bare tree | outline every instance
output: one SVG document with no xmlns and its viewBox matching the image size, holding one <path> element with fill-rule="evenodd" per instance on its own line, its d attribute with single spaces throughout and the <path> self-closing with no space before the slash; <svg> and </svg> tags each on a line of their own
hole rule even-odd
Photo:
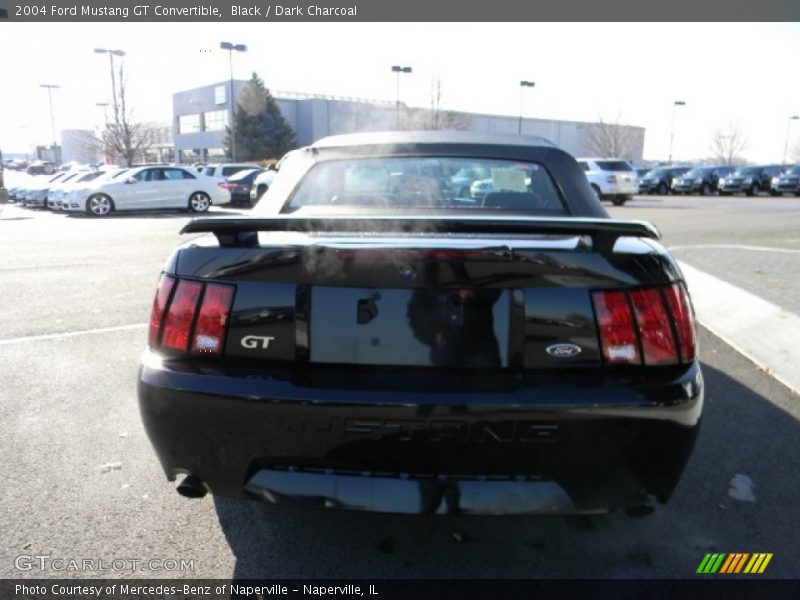
<svg viewBox="0 0 800 600">
<path fill-rule="evenodd" d="M 800 163 L 800 141 L 799 141 L 797 142 L 796 142 L 791 151 L 791 160 L 796 163 Z"/>
<path fill-rule="evenodd" d="M 443 94 L 441 80 L 437 75 L 432 79 L 430 108 L 416 108 L 404 106 L 403 116 L 401 123 L 402 129 L 417 130 L 469 130 L 470 117 L 461 113 L 441 109 Z"/>
<path fill-rule="evenodd" d="M 73 142 L 75 159 L 79 162 L 84 163 L 94 163 L 98 157 L 103 155 L 104 149 L 104 142 L 89 131 L 79 131 L 74 134 Z"/>
<path fill-rule="evenodd" d="M 114 90 L 115 98 L 113 98 L 113 120 L 106 124 L 106 128 L 103 134 L 103 140 L 108 148 L 125 162 L 125 166 L 131 166 L 137 156 L 143 155 L 155 141 L 158 135 L 151 123 L 137 122 L 133 120 L 133 111 L 128 107 L 127 82 L 124 72 L 124 65 L 120 65 L 118 89 Z"/>
<path fill-rule="evenodd" d="M 725 129 L 718 127 L 713 132 L 710 146 L 710 150 L 715 161 L 727 165 L 741 164 L 746 161 L 741 157 L 742 152 L 749 147 L 749 141 L 742 131 L 738 123 L 730 122 Z"/>
<path fill-rule="evenodd" d="M 599 122 L 587 124 L 582 127 L 582 144 L 586 152 L 592 155 L 632 160 L 636 158 L 637 150 L 643 142 L 643 134 L 639 129 L 619 124 L 618 120 L 614 123 L 609 123 L 600 118 Z"/>
</svg>

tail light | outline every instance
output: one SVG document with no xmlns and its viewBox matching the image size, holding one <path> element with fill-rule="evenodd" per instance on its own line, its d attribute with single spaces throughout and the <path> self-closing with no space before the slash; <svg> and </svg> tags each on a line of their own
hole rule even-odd
<svg viewBox="0 0 800 600">
<path fill-rule="evenodd" d="M 594 292 L 593 297 L 602 343 L 604 360 L 612 364 L 637 364 L 641 363 L 632 314 L 626 292 L 618 291 L 611 292 Z"/>
<path fill-rule="evenodd" d="M 685 290 L 680 284 L 675 284 L 665 290 L 665 294 L 670 311 L 674 318 L 682 360 L 686 362 L 694 359 L 696 354 L 695 327 L 691 306 Z"/>
<path fill-rule="evenodd" d="M 592 294 L 599 330 L 604 360 L 609 364 L 616 365 L 620 364 L 657 366 L 691 362 L 695 356 L 694 323 L 687 294 L 679 283 L 668 287 L 618 291 L 599 291 Z"/>
<path fill-rule="evenodd" d="M 177 279 L 164 275 L 159 284 L 151 313 L 149 341 L 151 348 L 160 348 L 175 352 L 216 355 L 222 354 L 230 311 L 234 294 L 234 286 L 215 283 L 204 283 Z"/>
</svg>

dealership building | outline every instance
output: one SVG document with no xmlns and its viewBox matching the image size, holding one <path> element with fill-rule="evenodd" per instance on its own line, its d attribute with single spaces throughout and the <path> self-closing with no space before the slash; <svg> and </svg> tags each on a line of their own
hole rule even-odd
<svg viewBox="0 0 800 600">
<path fill-rule="evenodd" d="M 400 105 L 399 110 L 395 102 L 273 91 L 273 95 L 283 115 L 294 130 L 299 145 L 306 145 L 328 135 L 370 131 L 382 131 L 398 129 L 456 129 L 480 133 L 519 134 L 544 137 L 575 156 L 588 155 L 585 144 L 586 128 L 596 126 L 592 123 L 526 118 L 520 123 L 519 117 L 446 111 L 437 111 Z M 226 81 L 173 94 L 173 126 L 176 161 L 184 164 L 196 162 L 219 162 L 225 159 L 223 144 L 226 126 L 230 123 L 230 99 L 231 81 Z M 631 149 L 625 158 L 636 164 L 642 163 L 645 128 L 620 125 Z M 234 99 L 238 97 L 247 80 L 233 80 Z"/>
</svg>

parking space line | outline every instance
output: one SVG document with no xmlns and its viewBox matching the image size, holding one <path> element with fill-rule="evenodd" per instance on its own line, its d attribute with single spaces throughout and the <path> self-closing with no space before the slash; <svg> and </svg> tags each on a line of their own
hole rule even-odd
<svg viewBox="0 0 800 600">
<path fill-rule="evenodd" d="M 695 249 L 730 249 L 756 251 L 770 252 L 792 254 L 800 254 L 800 249 L 781 248 L 775 247 L 759 246 L 745 245 L 723 244 L 695 244 L 691 245 L 670 246 L 669 251 L 675 251 Z"/>
<path fill-rule="evenodd" d="M 85 335 L 98 334 L 119 331 L 142 329 L 149 327 L 147 323 L 134 324 L 76 331 L 57 333 L 28 336 L 4 339 L 0 339 L 0 346 L 29 342 L 67 338 Z"/>
<path fill-rule="evenodd" d="M 751 293 L 697 269 L 682 261 L 678 262 L 686 279 L 692 298 L 698 322 L 794 392 L 800 394 L 800 371 L 797 367 L 800 362 L 800 317 Z"/>
</svg>

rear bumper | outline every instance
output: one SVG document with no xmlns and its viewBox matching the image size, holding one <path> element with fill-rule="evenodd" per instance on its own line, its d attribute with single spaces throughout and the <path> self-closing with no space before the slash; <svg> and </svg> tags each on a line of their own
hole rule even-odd
<svg viewBox="0 0 800 600">
<path fill-rule="evenodd" d="M 490 393 L 459 376 L 430 392 L 408 384 L 364 385 L 359 376 L 330 375 L 318 379 L 304 375 L 223 372 L 211 366 L 166 364 L 147 351 L 139 368 L 139 402 L 144 425 L 168 479 L 183 473 L 194 473 L 216 495 L 259 498 L 271 501 L 299 500 L 330 507 L 412 513 L 537 514 L 603 513 L 649 493 L 665 503 L 677 484 L 697 434 L 703 402 L 703 378 L 696 363 L 667 380 L 624 385 L 609 383 L 556 386 L 523 381 L 499 383 Z"/>
</svg>

